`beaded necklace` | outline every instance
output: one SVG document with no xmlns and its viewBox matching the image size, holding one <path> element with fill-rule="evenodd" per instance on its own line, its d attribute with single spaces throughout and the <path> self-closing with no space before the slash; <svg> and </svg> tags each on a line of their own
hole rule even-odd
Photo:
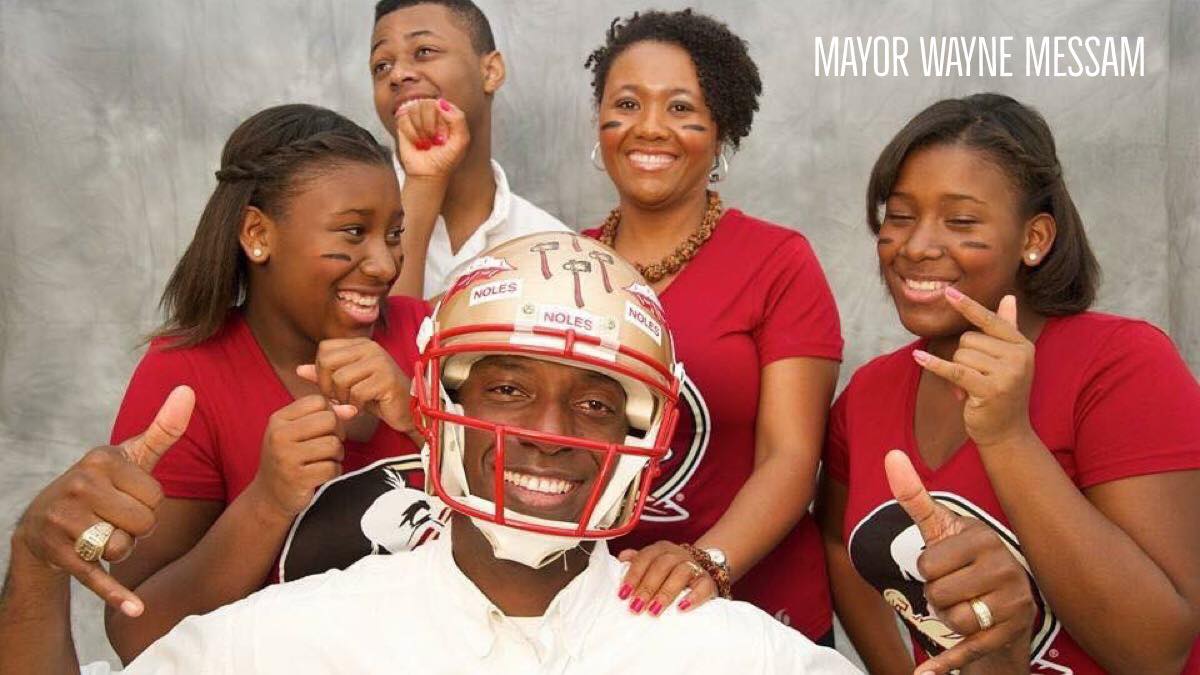
<svg viewBox="0 0 1200 675">
<path fill-rule="evenodd" d="M 707 191 L 707 209 L 698 229 L 692 233 L 672 252 L 658 262 L 645 265 L 636 262 L 632 263 L 648 282 L 655 283 L 679 271 L 682 266 L 694 258 L 699 249 L 711 236 L 722 213 L 723 207 L 718 193 L 714 191 Z M 613 248 L 621 217 L 620 208 L 614 208 L 602 224 L 599 239 L 601 243 Z"/>
</svg>

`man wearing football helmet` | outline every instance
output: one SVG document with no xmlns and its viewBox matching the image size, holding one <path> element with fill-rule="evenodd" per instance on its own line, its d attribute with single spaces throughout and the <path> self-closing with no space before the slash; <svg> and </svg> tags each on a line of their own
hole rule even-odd
<svg viewBox="0 0 1200 675">
<path fill-rule="evenodd" d="M 203 617 L 191 617 L 130 664 L 127 672 L 480 672 L 547 673 L 678 672 L 846 673 L 855 671 L 837 652 L 817 646 L 749 604 L 718 600 L 662 621 L 631 613 L 612 592 L 624 568 L 607 550 L 605 540 L 632 529 L 647 498 L 650 482 L 673 434 L 680 371 L 654 295 L 633 268 L 595 241 L 567 233 L 541 233 L 508 242 L 478 258 L 447 292 L 422 330 L 414 388 L 415 418 L 426 439 L 427 488 L 454 511 L 448 535 L 401 555 L 370 556 L 353 566 L 270 588 Z M 43 599 L 68 595 L 64 570 L 78 569 L 79 548 L 61 554 L 29 528 L 18 526 L 5 604 L 0 611 L 0 671 L 64 672 L 75 669 L 67 603 Z M 91 513 L 129 481 L 88 480 L 97 495 L 63 487 L 82 483 L 67 475 L 39 495 L 23 520 L 66 507 Z M 188 410 L 172 395 L 144 444 L 156 452 L 135 453 L 121 448 L 112 464 L 125 473 L 165 449 Z M 95 470 L 95 461 L 68 471 Z M 107 672 L 103 663 L 85 672 Z"/>
</svg>

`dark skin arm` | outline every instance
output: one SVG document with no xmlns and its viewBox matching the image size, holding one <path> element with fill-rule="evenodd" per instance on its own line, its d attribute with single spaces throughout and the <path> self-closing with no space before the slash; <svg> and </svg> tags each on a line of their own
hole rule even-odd
<svg viewBox="0 0 1200 675">
<path fill-rule="evenodd" d="M 123 663 L 128 663 L 187 616 L 206 613 L 247 596 L 263 585 L 292 521 L 266 509 L 253 496 L 243 493 L 225 511 L 221 502 L 202 500 L 166 499 L 159 509 L 160 525 L 152 536 L 140 542 L 131 558 L 110 567 L 113 576 L 144 599 L 147 609 L 141 617 L 131 618 L 108 607 L 105 614 L 105 625 L 110 642 Z"/>
<path fill-rule="evenodd" d="M 787 535 L 806 512 L 816 492 L 815 478 L 827 414 L 837 378 L 838 363 L 822 358 L 796 357 L 771 362 L 762 369 L 756 430 L 755 467 L 721 518 L 694 544 L 700 548 L 717 547 L 726 553 L 734 581 L 747 573 Z M 637 552 L 623 551 L 619 558 L 632 561 L 623 583 L 635 589 L 629 601 L 641 600 L 645 606 L 669 606 L 686 586 L 693 584 L 686 610 L 698 605 L 715 595 L 715 583 L 697 584 L 688 564 L 692 560 L 685 550 L 673 542 L 659 542 Z"/>
<path fill-rule="evenodd" d="M 405 212 L 405 230 L 402 241 L 404 261 L 391 291 L 391 295 L 403 295 L 420 298 L 424 293 L 424 271 L 429 243 L 437 218 L 441 212 L 451 177 L 468 150 L 470 135 L 463 112 L 444 100 L 416 100 L 397 111 L 395 135 L 398 154 L 405 171 L 406 179 L 402 191 L 402 202 Z"/>
<path fill-rule="evenodd" d="M 103 560 L 118 561 L 129 555 L 136 538 L 146 537 L 157 523 L 156 512 L 162 500 L 162 489 L 149 473 L 157 461 L 185 431 L 196 399 L 188 387 L 178 387 L 170 394 L 146 432 L 119 445 L 94 448 L 36 496 L 18 522 L 13 534 L 9 571 L 0 600 L 0 673 L 64 673 L 80 671 L 70 630 L 70 579 L 72 575 L 111 606 L 130 616 L 139 616 L 144 610 L 143 600 L 103 570 L 99 563 L 85 562 L 75 550 L 75 542 L 85 530 L 104 520 L 115 527 L 102 552 Z"/>
<path fill-rule="evenodd" d="M 1019 538 L 1039 586 L 1074 639 L 1108 671 L 1120 673 L 1179 673 L 1200 630 L 1200 500 L 1200 471 L 1182 471 L 1125 478 L 1079 491 L 1032 429 L 1027 412 L 1033 369 L 1034 346 L 1017 330 L 1015 298 L 1006 297 L 995 314 L 967 297 L 953 298 L 947 293 L 950 304 L 981 330 L 964 334 L 951 362 L 929 355 L 921 365 L 965 390 L 964 421 L 969 435 L 975 440 L 991 483 Z M 1113 580 L 1134 580 L 1138 583 L 1117 583 Z"/>
<path fill-rule="evenodd" d="M 816 513 L 823 537 L 835 612 L 869 672 L 879 675 L 911 675 L 914 665 L 897 624 L 895 613 L 875 588 L 862 579 L 852 565 L 843 535 L 843 524 L 848 492 L 845 486 L 824 473 L 821 478 Z"/>
<path fill-rule="evenodd" d="M 219 501 L 169 499 L 162 504 L 156 534 L 138 546 L 131 558 L 112 567 L 113 576 L 139 593 L 145 603 L 145 613 L 134 620 L 111 611 L 105 616 L 109 639 L 122 661 L 129 662 L 188 615 L 203 614 L 248 596 L 264 584 L 293 520 L 307 504 L 318 487 L 341 473 L 343 421 L 356 414 L 353 406 L 333 406 L 320 394 L 300 398 L 272 415 L 265 431 L 259 469 L 253 482 L 222 511 Z"/>
<path fill-rule="evenodd" d="M 64 572 L 49 568 L 34 557 L 20 541 L 18 533 L 14 533 L 9 570 L 0 599 L 0 665 L 0 671 L 8 673 L 67 673 L 79 671 L 70 625 L 70 577 Z"/>
</svg>

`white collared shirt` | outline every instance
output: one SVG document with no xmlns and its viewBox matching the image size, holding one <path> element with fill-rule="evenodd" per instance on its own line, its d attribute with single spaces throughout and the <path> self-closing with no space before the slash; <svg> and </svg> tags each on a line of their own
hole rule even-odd
<svg viewBox="0 0 1200 675">
<path fill-rule="evenodd" d="M 670 608 L 660 617 L 632 614 L 616 593 L 625 568 L 598 541 L 586 569 L 555 597 L 542 618 L 509 618 L 496 608 L 460 570 L 452 558 L 449 532 L 411 553 L 367 556 L 345 571 L 337 570 L 269 588 L 202 617 L 189 617 L 130 664 L 126 674 L 357 673 L 422 673 L 579 674 L 654 673 L 658 675 L 712 673 L 858 673 L 838 652 L 817 646 L 748 603 L 714 600 L 684 614 Z M 109 672 L 101 663 L 83 670 L 89 675 Z"/>
<path fill-rule="evenodd" d="M 453 252 L 443 216 L 439 214 L 434 226 L 427 251 L 424 281 L 424 298 L 432 298 L 446 291 L 458 275 L 458 271 L 479 254 L 514 238 L 542 231 L 570 231 L 560 220 L 511 191 L 505 173 L 499 163 L 492 159 L 491 163 L 496 187 L 493 208 L 489 216 L 463 244 L 457 252 Z M 405 172 L 394 152 L 393 163 L 402 189 L 405 182 Z"/>
</svg>

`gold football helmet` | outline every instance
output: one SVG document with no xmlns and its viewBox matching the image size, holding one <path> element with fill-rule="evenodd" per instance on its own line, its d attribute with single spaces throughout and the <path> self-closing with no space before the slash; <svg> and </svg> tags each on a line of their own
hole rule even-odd
<svg viewBox="0 0 1200 675">
<path fill-rule="evenodd" d="M 674 430 L 681 368 L 675 361 L 673 343 L 656 295 L 634 268 L 601 243 L 571 232 L 544 232 L 511 240 L 480 255 L 460 274 L 425 323 L 418 338 L 421 354 L 414 377 L 414 419 L 427 440 L 427 489 L 457 511 L 469 515 L 492 544 L 497 556 L 538 568 L 584 539 L 610 538 L 629 532 L 637 521 Z M 497 354 L 519 355 L 597 371 L 616 380 L 625 391 L 629 433 L 621 444 L 507 426 L 466 416 L 451 394 L 464 382 L 478 359 Z M 503 490 L 492 501 L 471 494 L 463 468 L 465 427 L 494 433 L 499 454 L 507 437 L 585 449 L 597 453 L 601 473 L 577 522 L 546 520 L 505 508 Z M 495 465 L 496 474 L 504 474 L 503 455 Z"/>
</svg>

